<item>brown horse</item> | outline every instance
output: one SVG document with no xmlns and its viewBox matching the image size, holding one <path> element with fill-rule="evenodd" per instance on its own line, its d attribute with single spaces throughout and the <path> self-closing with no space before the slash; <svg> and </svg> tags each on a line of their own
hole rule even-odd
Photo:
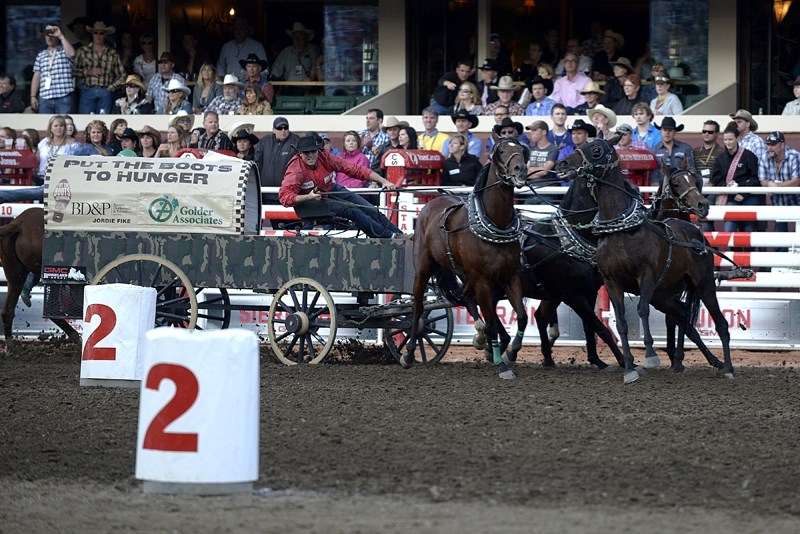
<svg viewBox="0 0 800 534">
<path fill-rule="evenodd" d="M 44 232 L 44 210 L 40 208 L 29 208 L 21 214 L 10 223 L 0 228 L 0 263 L 2 264 L 7 282 L 7 297 L 2 313 L 7 356 L 11 353 L 12 331 L 14 312 L 26 279 L 29 273 L 33 273 L 37 284 L 42 268 L 42 247 Z M 52 319 L 54 323 L 66 333 L 70 340 L 80 343 L 80 336 L 66 321 L 59 319 Z"/>
<path fill-rule="evenodd" d="M 419 322 L 423 309 L 423 297 L 429 280 L 433 277 L 437 286 L 453 304 L 463 305 L 473 309 L 478 304 L 484 320 L 487 337 L 492 345 L 493 362 L 497 367 L 501 378 L 508 379 L 516 378 L 497 338 L 502 327 L 495 310 L 497 300 L 493 293 L 494 288 L 506 295 L 518 317 L 518 337 L 522 337 L 528 318 L 523 304 L 519 274 L 521 223 L 514 208 L 514 189 L 526 185 L 528 149 L 514 139 L 501 139 L 494 136 L 495 144 L 489 163 L 483 170 L 466 202 L 454 196 L 443 196 L 428 202 L 419 214 L 414 235 L 414 255 L 415 277 L 413 288 L 412 328 L 407 349 L 400 362 L 405 367 L 412 365 L 417 341 L 425 332 L 420 332 Z"/>
<path fill-rule="evenodd" d="M 709 363 L 723 370 L 726 377 L 733 378 L 734 372 L 730 356 L 728 324 L 721 311 L 716 296 L 714 261 L 701 231 L 690 223 L 675 219 L 658 222 L 651 220 L 643 210 L 640 199 L 633 197 L 619 168 L 616 152 L 605 141 L 597 140 L 583 146 L 557 164 L 557 169 L 564 179 L 578 179 L 585 183 L 597 201 L 599 212 L 592 229 L 600 235 L 597 251 L 597 262 L 614 308 L 625 361 L 625 384 L 639 379 L 630 350 L 624 304 L 624 292 L 640 295 L 638 311 L 643 325 L 647 359 L 656 357 L 649 325 L 649 304 L 669 315 L 673 315 L 688 333 L 693 328 L 701 299 L 713 319 L 723 347 L 724 365 L 715 358 Z M 677 370 L 682 369 L 682 362 L 673 365 Z M 686 291 L 686 302 L 680 298 Z"/>
</svg>

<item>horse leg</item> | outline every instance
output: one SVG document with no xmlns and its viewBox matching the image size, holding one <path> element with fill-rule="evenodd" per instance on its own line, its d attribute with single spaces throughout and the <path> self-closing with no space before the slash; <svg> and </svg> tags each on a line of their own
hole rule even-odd
<svg viewBox="0 0 800 534">
<path fill-rule="evenodd" d="M 510 349 L 505 354 L 509 364 L 516 362 L 518 354 L 522 347 L 524 336 L 528 321 L 527 311 L 524 304 L 522 293 L 521 280 L 516 276 L 510 283 L 507 288 L 507 296 L 517 316 L 517 331 Z M 503 327 L 506 339 L 508 334 Z"/>
<path fill-rule="evenodd" d="M 687 325 L 686 336 L 694 343 L 704 356 L 712 367 L 719 369 L 723 369 L 723 364 L 710 350 L 704 342 L 694 325 Z"/>
<path fill-rule="evenodd" d="M 722 369 L 726 378 L 734 379 L 734 369 L 732 363 L 730 351 L 730 335 L 727 321 L 723 315 L 719 306 L 713 281 L 709 285 L 703 286 L 700 297 L 715 324 L 715 328 L 722 344 L 723 350 L 724 367 Z"/>
<path fill-rule="evenodd" d="M 486 335 L 488 340 L 491 344 L 494 364 L 498 369 L 500 378 L 505 379 L 513 379 L 517 377 L 508 367 L 507 363 L 503 361 L 502 353 L 498 338 L 498 332 L 500 327 L 500 322 L 496 312 L 495 301 L 491 289 L 486 282 L 475 285 L 475 292 L 478 304 L 480 307 L 486 326 Z"/>
<path fill-rule="evenodd" d="M 624 374 L 624 384 L 629 384 L 639 379 L 640 375 L 634 363 L 628 340 L 628 327 L 625 315 L 624 298 L 624 294 L 621 288 L 611 281 L 606 280 L 605 284 L 614 312 L 617 328 L 622 346 L 622 351 L 625 371 Z"/>
<path fill-rule="evenodd" d="M 15 309 L 19 299 L 24 281 L 27 275 L 27 271 L 18 271 L 11 264 L 11 262 L 5 262 L 5 272 L 8 283 L 7 290 L 7 296 L 1 315 L 2 316 L 5 342 L 5 355 L 10 356 L 13 351 L 13 322 L 15 315 Z"/>
<path fill-rule="evenodd" d="M 541 350 L 543 357 L 542 365 L 545 367 L 555 367 L 555 363 L 552 357 L 552 345 L 549 338 L 547 326 L 556 310 L 558 303 L 553 303 L 552 301 L 542 300 L 534 315 L 535 320 L 540 338 Z"/>
<path fill-rule="evenodd" d="M 560 332 L 557 313 L 553 313 L 548 323 L 548 330 L 547 330 L 550 344 L 551 348 L 554 344 L 560 336 Z"/>
<path fill-rule="evenodd" d="M 660 367 L 660 360 L 653 347 L 653 339 L 651 334 L 649 322 L 650 304 L 653 295 L 654 285 L 653 281 L 646 278 L 640 283 L 640 297 L 637 311 L 642 323 L 645 347 L 645 358 L 643 366 L 646 369 L 654 369 Z"/>
<path fill-rule="evenodd" d="M 71 342 L 78 343 L 82 343 L 81 336 L 66 320 L 60 319 L 51 319 L 51 321 L 63 331 Z"/>
<path fill-rule="evenodd" d="M 411 329 L 406 351 L 400 359 L 400 363 L 403 368 L 410 368 L 414 363 L 418 332 L 423 312 L 424 302 L 424 296 L 431 273 L 429 271 L 430 262 L 423 262 L 421 261 L 417 268 L 413 286 L 412 319 Z"/>
<path fill-rule="evenodd" d="M 669 314 L 665 315 L 666 337 L 666 346 L 665 351 L 666 351 L 673 368 L 675 364 L 675 333 L 677 325 L 676 318 Z M 680 335 L 679 331 L 678 335 Z"/>
</svg>

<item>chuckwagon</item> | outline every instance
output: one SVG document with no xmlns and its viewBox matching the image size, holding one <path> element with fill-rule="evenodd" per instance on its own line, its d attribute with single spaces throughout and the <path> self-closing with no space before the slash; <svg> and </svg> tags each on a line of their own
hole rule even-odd
<svg viewBox="0 0 800 534">
<path fill-rule="evenodd" d="M 180 159 L 112 158 L 83 158 L 55 157 L 48 167 L 45 190 L 46 225 L 43 252 L 44 316 L 51 318 L 83 319 L 83 285 L 121 283 L 157 288 L 156 325 L 187 328 L 229 328 L 233 310 L 268 312 L 268 339 L 275 356 L 285 364 L 319 363 L 331 352 L 339 329 L 381 329 L 386 346 L 398 360 L 410 334 L 411 293 L 413 274 L 411 239 L 375 239 L 326 235 L 322 232 L 285 231 L 280 235 L 266 235 L 258 229 L 261 216 L 260 191 L 256 166 L 250 162 L 227 158 Z M 438 363 L 449 347 L 453 335 L 454 316 L 448 302 L 431 295 L 425 299 L 422 363 Z M 269 305 L 237 303 L 229 294 L 234 290 L 246 290 L 270 296 Z"/>
</svg>

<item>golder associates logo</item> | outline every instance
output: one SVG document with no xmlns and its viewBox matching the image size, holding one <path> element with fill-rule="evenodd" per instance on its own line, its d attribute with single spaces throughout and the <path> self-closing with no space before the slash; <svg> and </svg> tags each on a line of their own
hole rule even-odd
<svg viewBox="0 0 800 534">
<path fill-rule="evenodd" d="M 165 223 L 195 225 L 218 226 L 223 226 L 224 220 L 214 215 L 214 210 L 201 206 L 181 206 L 177 199 L 166 196 L 162 196 L 154 200 L 149 206 L 148 213 L 152 220 L 159 223 Z"/>
</svg>

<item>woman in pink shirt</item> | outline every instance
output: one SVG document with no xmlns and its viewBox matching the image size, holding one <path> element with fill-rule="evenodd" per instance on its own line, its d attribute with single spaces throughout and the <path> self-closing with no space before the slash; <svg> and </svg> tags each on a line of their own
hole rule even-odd
<svg viewBox="0 0 800 534">
<path fill-rule="evenodd" d="M 361 150 L 362 145 L 360 136 L 354 131 L 349 131 L 344 134 L 343 141 L 344 150 L 340 155 L 341 158 L 348 162 L 368 168 L 371 166 L 368 160 Z M 343 172 L 338 172 L 336 176 L 336 183 L 342 186 L 350 188 L 358 188 L 369 187 L 370 181 L 351 176 Z"/>
</svg>

